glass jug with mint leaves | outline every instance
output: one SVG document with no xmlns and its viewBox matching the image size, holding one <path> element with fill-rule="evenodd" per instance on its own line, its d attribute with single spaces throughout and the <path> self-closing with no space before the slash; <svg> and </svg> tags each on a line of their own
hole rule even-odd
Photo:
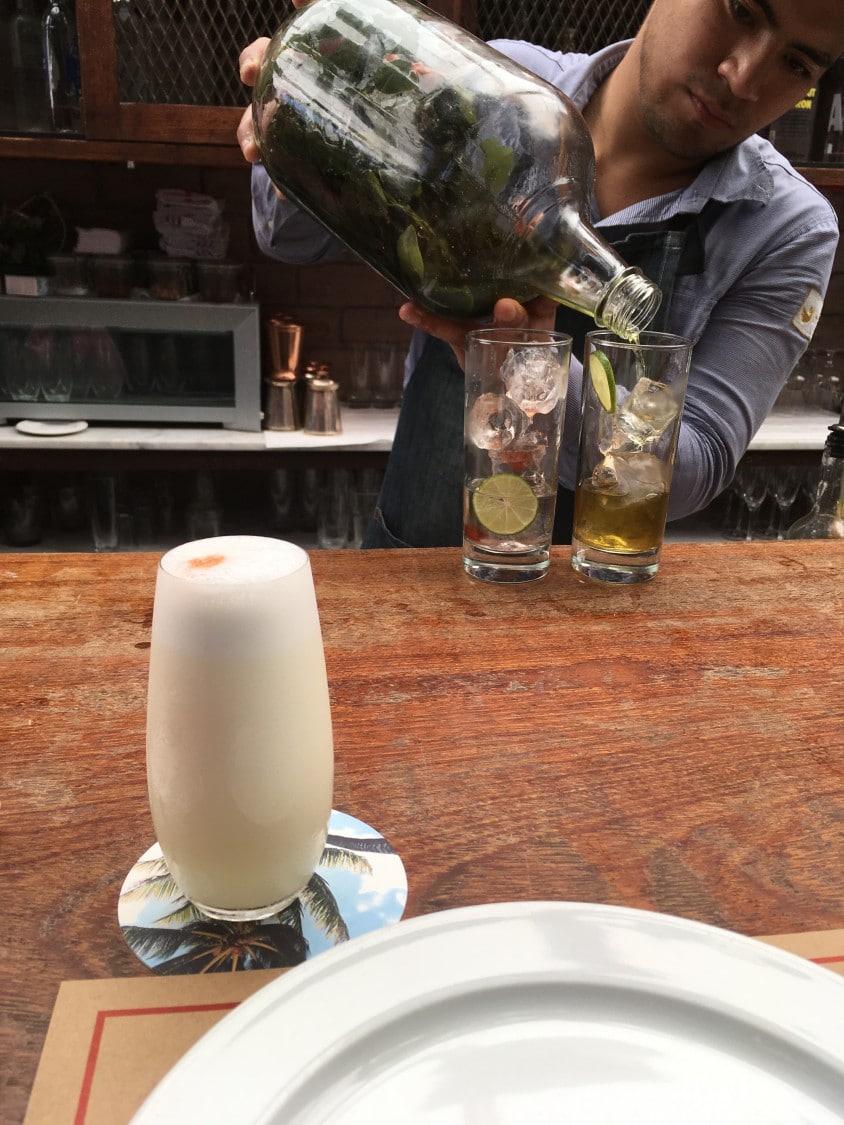
<svg viewBox="0 0 844 1125">
<path fill-rule="evenodd" d="M 589 224 L 585 216 L 594 173 L 594 153 L 586 124 L 576 107 L 561 92 L 461 28 L 412 0 L 315 0 L 289 17 L 271 40 L 253 93 L 254 132 L 264 165 L 275 185 L 405 294 L 434 313 L 454 318 L 489 315 L 497 298 L 508 296 L 524 301 L 541 294 L 592 316 L 598 324 L 630 338 L 647 325 L 660 303 L 660 290 L 637 269 L 628 266 Z"/>
</svg>

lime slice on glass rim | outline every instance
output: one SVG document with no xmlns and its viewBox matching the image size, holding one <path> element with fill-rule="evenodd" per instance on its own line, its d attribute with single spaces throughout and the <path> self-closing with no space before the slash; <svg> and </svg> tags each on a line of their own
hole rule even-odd
<svg viewBox="0 0 844 1125">
<path fill-rule="evenodd" d="M 527 528 L 535 519 L 538 509 L 538 501 L 529 483 L 513 473 L 499 473 L 485 479 L 473 495 L 472 502 L 476 517 L 487 530 L 497 535 L 513 535 Z"/>
<path fill-rule="evenodd" d="M 616 386 L 612 366 L 606 354 L 600 350 L 595 350 L 589 356 L 589 370 L 591 381 L 597 397 L 602 407 L 609 413 L 614 413 L 616 408 Z"/>
</svg>

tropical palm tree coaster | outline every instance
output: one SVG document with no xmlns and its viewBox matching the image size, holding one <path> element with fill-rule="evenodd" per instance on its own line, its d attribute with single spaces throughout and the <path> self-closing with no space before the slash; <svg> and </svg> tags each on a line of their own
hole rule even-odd
<svg viewBox="0 0 844 1125">
<path fill-rule="evenodd" d="M 297 964 L 330 947 L 400 920 L 407 900 L 407 880 L 401 859 L 377 831 L 354 817 L 332 809 L 326 846 L 316 871 L 298 899 L 274 916 L 251 922 L 220 921 L 204 915 L 183 896 L 171 877 L 157 842 L 134 865 L 123 883 L 118 902 L 118 921 L 127 944 L 145 965 L 162 974 L 186 974 L 286 967 Z"/>
</svg>

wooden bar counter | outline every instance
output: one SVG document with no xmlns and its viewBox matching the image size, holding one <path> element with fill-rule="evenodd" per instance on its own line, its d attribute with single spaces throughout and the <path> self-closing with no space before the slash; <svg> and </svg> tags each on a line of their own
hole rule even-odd
<svg viewBox="0 0 844 1125">
<path fill-rule="evenodd" d="M 844 927 L 843 543 L 668 544 L 655 582 L 621 589 L 582 583 L 569 568 L 568 549 L 558 547 L 547 579 L 521 588 L 489 586 L 464 576 L 458 550 L 312 553 L 332 696 L 336 752 L 335 807 L 363 819 L 385 835 L 404 861 L 410 889 L 406 916 L 495 900 L 552 899 L 595 901 L 669 912 L 753 935 Z M 0 978 L 0 1119 L 21 1121 L 60 981 L 148 974 L 121 937 L 116 915 L 118 891 L 129 869 L 154 838 L 146 796 L 144 748 L 146 678 L 156 554 L 74 555 L 31 554 L 0 558 L 0 730 L 3 752 L 0 854 L 3 894 Z"/>
</svg>

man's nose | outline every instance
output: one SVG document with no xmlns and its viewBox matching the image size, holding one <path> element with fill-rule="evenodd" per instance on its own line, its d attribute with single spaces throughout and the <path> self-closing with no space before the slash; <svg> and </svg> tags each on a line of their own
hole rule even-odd
<svg viewBox="0 0 844 1125">
<path fill-rule="evenodd" d="M 733 96 L 740 99 L 753 102 L 758 100 L 764 83 L 771 75 L 773 62 L 772 53 L 768 45 L 763 42 L 747 41 L 735 46 L 718 67 L 718 74 L 727 83 Z"/>
</svg>

